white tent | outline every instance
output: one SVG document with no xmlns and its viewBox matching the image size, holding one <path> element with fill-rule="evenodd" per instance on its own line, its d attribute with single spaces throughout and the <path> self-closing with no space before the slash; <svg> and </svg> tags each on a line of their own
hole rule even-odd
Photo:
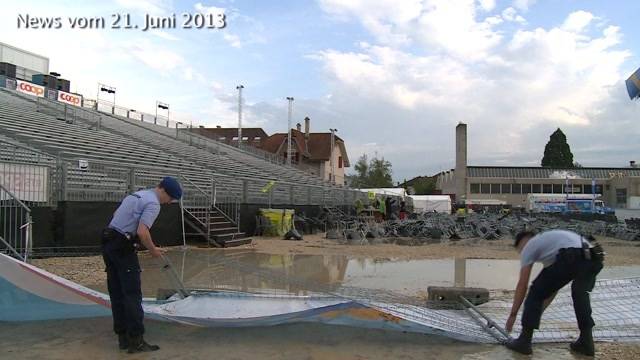
<svg viewBox="0 0 640 360">
<path fill-rule="evenodd" d="M 427 212 L 431 212 L 435 211 L 441 213 L 447 213 L 451 212 L 451 200 L 450 196 L 446 195 L 409 195 L 413 202 L 414 212 L 418 213 Z"/>
<path fill-rule="evenodd" d="M 369 189 L 359 189 L 360 191 L 367 192 L 372 192 L 378 195 L 387 195 L 405 197 L 407 196 L 406 190 L 403 188 L 371 188 Z"/>
</svg>

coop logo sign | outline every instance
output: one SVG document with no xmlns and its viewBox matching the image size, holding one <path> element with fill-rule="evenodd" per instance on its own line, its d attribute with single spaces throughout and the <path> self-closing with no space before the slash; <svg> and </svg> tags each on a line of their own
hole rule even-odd
<svg viewBox="0 0 640 360">
<path fill-rule="evenodd" d="M 16 90 L 22 93 L 33 95 L 40 97 L 44 97 L 45 92 L 45 88 L 42 86 L 23 81 L 19 80 L 16 80 L 17 85 Z"/>
<path fill-rule="evenodd" d="M 68 104 L 77 106 L 81 106 L 82 98 L 81 96 L 60 91 L 58 91 L 58 101 L 61 102 Z"/>
</svg>

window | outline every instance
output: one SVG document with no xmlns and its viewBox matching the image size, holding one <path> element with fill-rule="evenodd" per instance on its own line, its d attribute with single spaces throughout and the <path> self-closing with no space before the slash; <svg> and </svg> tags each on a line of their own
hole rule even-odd
<svg viewBox="0 0 640 360">
<path fill-rule="evenodd" d="M 222 136 L 224 137 L 219 137 L 219 141 L 225 141 L 226 139 L 226 137 Z"/>
<path fill-rule="evenodd" d="M 616 191 L 616 203 L 619 205 L 626 205 L 627 199 L 627 189 L 625 188 L 617 188 Z"/>
<path fill-rule="evenodd" d="M 338 168 L 343 168 L 343 160 L 342 156 L 339 156 L 338 159 Z"/>
<path fill-rule="evenodd" d="M 501 184 L 501 193 L 504 194 L 510 194 L 511 192 L 511 184 Z"/>
<path fill-rule="evenodd" d="M 590 185 L 585 185 L 587 184 L 583 185 L 583 193 L 586 194 L 592 194 L 592 186 Z"/>
<path fill-rule="evenodd" d="M 563 192 L 563 184 L 553 184 L 553 193 L 558 194 L 562 194 Z"/>
<path fill-rule="evenodd" d="M 481 184 L 481 193 L 484 194 L 490 194 L 490 184 Z"/>
<path fill-rule="evenodd" d="M 553 185 L 551 184 L 543 184 L 542 187 L 542 193 L 549 194 L 553 193 Z"/>
<path fill-rule="evenodd" d="M 598 194 L 603 194 L 603 189 L 602 185 L 596 185 L 595 193 Z M 609 186 L 608 184 L 607 186 Z"/>
<path fill-rule="evenodd" d="M 542 185 L 540 184 L 532 184 L 532 189 L 531 193 L 538 193 L 536 194 L 542 193 Z"/>
<path fill-rule="evenodd" d="M 523 194 L 527 194 L 532 193 L 532 185 L 530 184 L 522 184 L 522 192 Z"/>
<path fill-rule="evenodd" d="M 260 141 L 261 139 L 261 137 L 260 136 L 256 136 L 255 138 L 254 136 L 254 141 Z"/>
<path fill-rule="evenodd" d="M 569 186 L 565 185 L 563 188 L 563 192 L 569 194 L 581 194 L 582 192 L 582 185 L 578 184 L 570 184 Z"/>
<path fill-rule="evenodd" d="M 248 136 L 244 136 L 243 135 L 242 140 L 245 141 L 249 140 L 249 137 Z"/>
<path fill-rule="evenodd" d="M 475 194 L 479 194 L 480 192 L 480 184 L 478 183 L 474 183 L 470 184 L 470 193 Z"/>
<path fill-rule="evenodd" d="M 522 192 L 522 185 L 520 184 L 512 184 L 511 189 L 511 194 L 521 194 Z"/>
<path fill-rule="evenodd" d="M 501 188 L 500 184 L 491 184 L 491 194 L 500 194 L 500 190 Z"/>
</svg>

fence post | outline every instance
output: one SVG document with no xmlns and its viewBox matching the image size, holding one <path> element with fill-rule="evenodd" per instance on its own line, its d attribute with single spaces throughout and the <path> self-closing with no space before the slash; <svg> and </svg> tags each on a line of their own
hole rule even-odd
<svg viewBox="0 0 640 360">
<path fill-rule="evenodd" d="M 60 187 L 61 198 L 62 202 L 67 200 L 67 173 L 68 167 L 66 163 L 67 162 L 62 161 L 62 163 L 60 167 L 61 171 L 61 182 L 60 180 L 61 189 Z"/>
<path fill-rule="evenodd" d="M 129 193 L 132 193 L 136 191 L 135 182 L 136 184 L 135 172 L 135 168 L 129 168 L 128 181 Z"/>
<path fill-rule="evenodd" d="M 242 193 L 241 195 L 242 203 L 248 203 L 248 181 L 244 179 L 242 181 Z"/>
<path fill-rule="evenodd" d="M 216 193 L 217 189 L 216 188 L 216 184 L 213 176 L 211 177 L 210 200 L 210 207 L 211 205 L 215 206 L 216 202 Z"/>
</svg>

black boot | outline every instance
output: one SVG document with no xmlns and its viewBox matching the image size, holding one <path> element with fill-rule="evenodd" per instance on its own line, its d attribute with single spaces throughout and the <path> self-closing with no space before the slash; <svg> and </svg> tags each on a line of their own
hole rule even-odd
<svg viewBox="0 0 640 360">
<path fill-rule="evenodd" d="M 531 355 L 532 353 L 531 340 L 532 342 L 533 329 L 523 329 L 520 335 L 517 339 L 509 341 L 504 345 L 511 350 L 526 355 Z"/>
<path fill-rule="evenodd" d="M 122 350 L 127 350 L 128 348 L 129 341 L 128 340 L 128 336 L 125 334 L 118 334 L 119 349 Z"/>
<path fill-rule="evenodd" d="M 142 335 L 138 336 L 130 336 L 128 340 L 129 341 L 128 346 L 128 353 L 130 354 L 142 352 L 148 352 L 155 351 L 159 350 L 159 346 L 147 344 Z"/>
<path fill-rule="evenodd" d="M 576 341 L 570 344 L 571 350 L 577 353 L 587 356 L 595 356 L 595 349 L 591 329 L 587 330 L 581 331 L 580 336 Z"/>
</svg>

